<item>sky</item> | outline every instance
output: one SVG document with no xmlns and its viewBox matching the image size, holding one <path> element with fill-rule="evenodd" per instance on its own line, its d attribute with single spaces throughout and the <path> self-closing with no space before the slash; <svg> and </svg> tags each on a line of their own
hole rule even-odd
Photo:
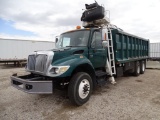
<svg viewBox="0 0 160 120">
<path fill-rule="evenodd" d="M 90 4 L 94 2 L 94 0 L 0 0 L 0 38 L 4 38 L 32 40 L 55 41 L 55 36 L 59 35 L 64 32 L 70 30 L 75 29 L 77 25 L 82 25 L 82 22 L 80 20 L 83 10 L 81 9 L 85 9 L 85 4 Z M 159 16 L 160 8 L 160 0 L 97 0 L 97 2 L 105 7 L 105 9 L 110 11 L 110 19 L 111 23 L 122 29 L 126 32 L 148 39 L 150 39 L 150 42 L 160 42 L 160 14 Z"/>
</svg>

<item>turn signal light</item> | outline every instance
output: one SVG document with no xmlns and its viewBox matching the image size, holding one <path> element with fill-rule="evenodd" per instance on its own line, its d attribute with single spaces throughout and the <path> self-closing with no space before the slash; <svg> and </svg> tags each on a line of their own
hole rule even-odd
<svg viewBox="0 0 160 120">
<path fill-rule="evenodd" d="M 81 29 L 81 26 L 76 26 L 76 29 Z"/>
</svg>

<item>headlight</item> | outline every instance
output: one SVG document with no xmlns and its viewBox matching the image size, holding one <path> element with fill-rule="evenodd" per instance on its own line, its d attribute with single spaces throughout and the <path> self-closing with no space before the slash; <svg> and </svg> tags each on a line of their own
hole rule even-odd
<svg viewBox="0 0 160 120">
<path fill-rule="evenodd" d="M 60 73 L 63 73 L 67 71 L 69 67 L 70 66 L 62 66 L 64 67 L 60 67 L 59 69 L 60 70 L 56 72 Z"/>
<path fill-rule="evenodd" d="M 50 73 L 55 74 L 61 74 L 65 72 L 69 69 L 70 66 L 53 66 L 50 71 Z"/>
</svg>

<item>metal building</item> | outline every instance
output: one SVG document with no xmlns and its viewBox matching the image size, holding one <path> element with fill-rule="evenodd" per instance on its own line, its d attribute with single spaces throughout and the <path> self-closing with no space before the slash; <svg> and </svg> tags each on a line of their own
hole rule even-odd
<svg viewBox="0 0 160 120">
<path fill-rule="evenodd" d="M 160 42 L 158 43 L 150 43 L 150 59 L 156 60 L 160 60 Z"/>
</svg>

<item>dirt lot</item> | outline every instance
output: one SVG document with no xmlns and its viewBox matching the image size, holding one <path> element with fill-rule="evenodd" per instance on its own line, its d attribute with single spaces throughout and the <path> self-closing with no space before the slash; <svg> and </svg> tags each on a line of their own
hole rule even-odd
<svg viewBox="0 0 160 120">
<path fill-rule="evenodd" d="M 32 120 L 30 119 L 37 120 L 66 120 L 70 119 L 73 120 L 78 119 L 76 120 L 88 119 L 88 120 L 92 119 L 117 120 L 117 119 L 122 120 L 149 120 L 151 119 L 156 120 L 160 120 L 160 70 L 152 69 L 147 69 L 145 74 L 141 75 L 137 77 L 130 76 L 118 78 L 116 79 L 117 83 L 116 85 L 109 84 L 103 85 L 105 86 L 100 86 L 95 90 L 90 99 L 86 104 L 80 107 L 76 107 L 72 105 L 66 97 L 66 93 L 61 91 L 57 91 L 52 95 L 34 95 L 25 93 L 14 88 L 10 86 L 10 80 L 9 76 L 14 73 L 19 72 L 22 74 L 24 72 L 24 68 L 15 68 L 11 67 L 7 68 L 2 67 L 4 68 L 0 68 L 0 120 Z"/>
</svg>

